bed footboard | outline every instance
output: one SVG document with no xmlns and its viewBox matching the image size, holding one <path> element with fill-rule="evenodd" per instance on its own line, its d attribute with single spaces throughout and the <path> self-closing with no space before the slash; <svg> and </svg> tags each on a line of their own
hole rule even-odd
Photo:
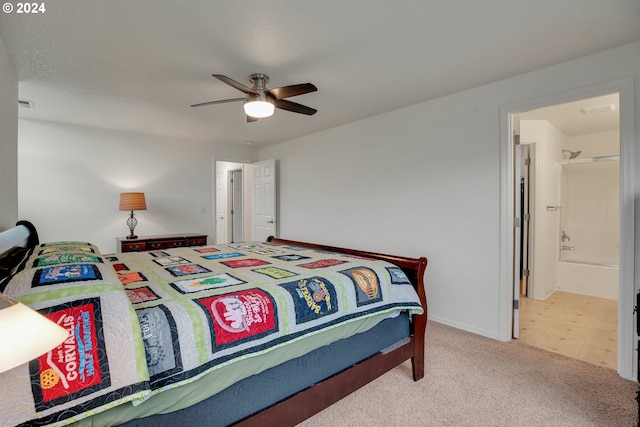
<svg viewBox="0 0 640 427">
<path fill-rule="evenodd" d="M 411 359 L 413 380 L 417 381 L 424 377 L 424 352 L 427 317 L 427 303 L 424 285 L 424 274 L 427 264 L 427 258 L 410 258 L 308 243 L 269 237 L 268 241 L 277 245 L 291 245 L 379 259 L 393 263 L 405 272 L 416 290 L 424 310 L 423 314 L 413 316 L 411 326 L 411 335 L 408 342 L 392 350 L 378 353 L 329 378 L 250 417 L 235 424 L 240 427 L 296 425 L 333 404 L 407 360 Z"/>
<path fill-rule="evenodd" d="M 413 316 L 412 327 L 412 350 L 411 354 L 413 377 L 415 381 L 424 377 L 424 355 L 425 335 L 428 313 L 428 308 L 424 283 L 424 274 L 428 263 L 427 258 L 423 257 L 417 258 L 412 258 L 344 248 L 304 242 L 282 239 L 271 236 L 266 240 L 277 245 L 290 245 L 310 248 L 378 259 L 392 263 L 401 268 L 411 281 L 417 293 L 424 310 L 424 314 Z"/>
</svg>

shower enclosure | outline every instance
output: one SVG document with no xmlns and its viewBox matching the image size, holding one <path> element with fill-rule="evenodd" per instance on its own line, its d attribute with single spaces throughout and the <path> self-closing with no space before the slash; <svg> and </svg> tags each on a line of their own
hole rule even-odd
<svg viewBox="0 0 640 427">
<path fill-rule="evenodd" d="M 620 215 L 619 206 L 620 183 L 619 155 L 588 158 L 581 158 L 573 152 L 569 152 L 569 158 L 561 162 L 560 186 L 561 210 L 558 238 L 559 242 L 559 249 L 557 271 L 557 288 L 571 292 L 613 299 L 618 298 L 619 222 Z"/>
</svg>

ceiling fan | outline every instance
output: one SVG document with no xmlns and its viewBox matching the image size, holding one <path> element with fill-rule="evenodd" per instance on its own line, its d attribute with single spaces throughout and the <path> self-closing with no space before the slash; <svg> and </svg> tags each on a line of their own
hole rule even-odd
<svg viewBox="0 0 640 427">
<path fill-rule="evenodd" d="M 315 114 L 317 110 L 307 106 L 283 99 L 317 91 L 317 87 L 310 83 L 306 83 L 280 87 L 273 89 L 267 89 L 266 86 L 269 80 L 269 76 L 259 73 L 249 75 L 249 80 L 253 85 L 252 89 L 226 76 L 217 74 L 211 75 L 246 94 L 247 97 L 205 102 L 191 105 L 191 107 L 195 107 L 232 102 L 244 101 L 244 110 L 247 116 L 247 122 L 253 122 L 259 120 L 257 119 L 271 116 L 276 108 L 302 114 L 311 115 Z"/>
</svg>

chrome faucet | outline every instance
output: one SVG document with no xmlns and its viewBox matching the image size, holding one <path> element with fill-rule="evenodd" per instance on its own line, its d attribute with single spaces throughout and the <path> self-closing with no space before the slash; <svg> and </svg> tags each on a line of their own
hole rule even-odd
<svg viewBox="0 0 640 427">
<path fill-rule="evenodd" d="M 562 230 L 561 239 L 562 242 L 566 241 L 570 241 L 571 240 L 569 235 L 566 234 L 564 230 Z"/>
</svg>

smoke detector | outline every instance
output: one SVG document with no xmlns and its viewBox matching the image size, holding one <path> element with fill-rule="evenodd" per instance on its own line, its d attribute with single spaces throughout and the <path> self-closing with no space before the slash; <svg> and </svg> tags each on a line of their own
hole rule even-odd
<svg viewBox="0 0 640 427">
<path fill-rule="evenodd" d="M 589 107 L 585 107 L 580 109 L 580 111 L 584 114 L 598 113 L 601 112 L 613 111 L 617 110 L 615 104 L 611 103 L 612 104 L 607 104 Z"/>
</svg>

